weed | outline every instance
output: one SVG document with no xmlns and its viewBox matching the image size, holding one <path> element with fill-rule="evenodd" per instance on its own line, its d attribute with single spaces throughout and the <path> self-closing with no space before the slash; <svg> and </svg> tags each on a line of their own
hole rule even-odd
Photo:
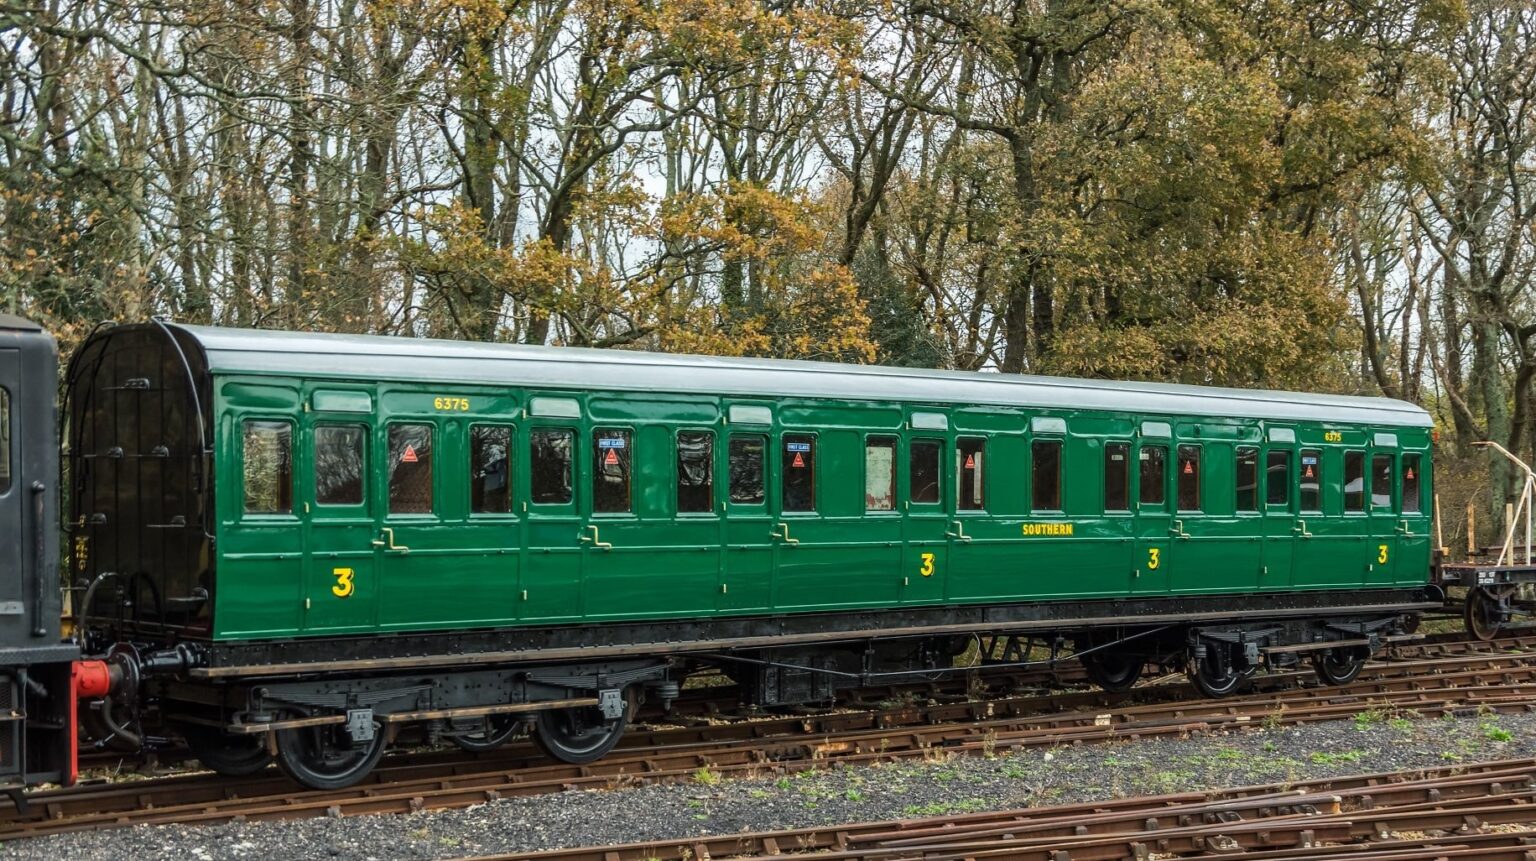
<svg viewBox="0 0 1536 861">
<path fill-rule="evenodd" d="M 1322 765 L 1329 765 L 1341 763 L 1356 763 L 1363 757 L 1360 751 L 1351 750 L 1340 753 L 1315 752 L 1310 755 L 1311 763 Z"/>
<path fill-rule="evenodd" d="M 709 766 L 705 765 L 695 770 L 692 777 L 695 782 L 708 786 L 713 786 L 718 784 L 722 779 L 720 774 L 712 770 Z"/>
</svg>

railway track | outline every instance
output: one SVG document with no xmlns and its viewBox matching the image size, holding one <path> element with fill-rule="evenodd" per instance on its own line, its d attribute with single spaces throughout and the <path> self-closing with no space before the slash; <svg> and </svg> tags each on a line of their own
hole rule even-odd
<svg viewBox="0 0 1536 861">
<path fill-rule="evenodd" d="M 1094 691 L 949 702 L 637 730 L 609 757 L 587 766 L 553 765 L 522 743 L 476 758 L 457 753 L 423 752 L 388 758 L 368 784 L 336 792 L 299 791 L 275 771 L 237 781 L 203 773 L 126 783 L 89 785 L 33 794 L 31 815 L 0 813 L 0 840 L 139 824 L 272 820 L 462 807 L 504 797 L 649 782 L 689 780 L 703 766 L 719 774 L 748 775 L 800 771 L 838 763 L 863 763 L 931 756 L 937 752 L 960 754 L 1336 720 L 1372 710 L 1433 715 L 1536 711 L 1536 644 L 1522 640 L 1493 645 L 1426 644 L 1371 666 L 1367 677 L 1343 688 L 1309 687 L 1310 673 L 1260 677 L 1254 694 L 1220 700 L 1191 699 L 1187 684 L 1151 684 L 1117 695 Z"/>
<path fill-rule="evenodd" d="M 730 859 L 791 854 L 842 861 L 936 861 L 940 859 L 1009 859 L 1019 861 L 1140 861 L 1151 858 L 1220 858 L 1397 861 L 1428 858 L 1531 861 L 1536 851 L 1536 759 L 1481 763 L 1442 769 L 1333 778 L 1314 781 L 964 815 L 684 839 L 482 857 L 474 861 L 677 861 Z"/>
</svg>

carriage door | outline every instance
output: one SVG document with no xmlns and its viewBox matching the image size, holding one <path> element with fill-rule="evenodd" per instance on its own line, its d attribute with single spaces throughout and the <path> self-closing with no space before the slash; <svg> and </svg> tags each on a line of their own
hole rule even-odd
<svg viewBox="0 0 1536 861">
<path fill-rule="evenodd" d="M 20 352 L 14 349 L 0 349 L 0 535 L 6 539 L 0 542 L 0 596 L 8 600 L 21 597 L 20 592 L 26 581 L 27 572 L 24 568 L 23 548 L 32 546 L 33 537 L 22 538 L 27 521 L 24 502 L 31 494 L 23 492 L 20 470 L 21 462 L 20 441 L 23 437 L 21 417 L 12 411 L 17 407 L 16 395 L 20 392 Z"/>
<path fill-rule="evenodd" d="M 1172 537 L 1169 493 L 1171 426 L 1164 422 L 1143 422 L 1135 462 L 1136 524 L 1136 553 L 1132 560 L 1131 592 L 1135 594 L 1165 594 L 1169 588 L 1169 553 Z"/>
<path fill-rule="evenodd" d="M 1402 520 L 1397 503 L 1397 435 L 1392 433 L 1375 433 L 1368 467 L 1368 474 L 1370 539 L 1368 546 L 1366 585 L 1387 585 L 1395 582 Z"/>
<path fill-rule="evenodd" d="M 300 495 L 306 510 L 304 631 L 335 632 L 372 629 L 378 592 L 375 540 L 377 532 L 370 496 L 372 473 L 368 468 L 372 455 L 373 392 L 364 390 L 317 390 L 310 393 L 302 444 Z"/>
<path fill-rule="evenodd" d="M 1296 552 L 1298 539 L 1302 536 L 1303 519 L 1298 517 L 1296 485 L 1297 465 L 1295 429 L 1270 427 L 1266 429 L 1267 444 L 1263 449 L 1259 466 L 1262 474 L 1263 552 L 1260 585 L 1267 588 L 1289 588 L 1296 569 L 1297 559 Z"/>
<path fill-rule="evenodd" d="M 899 464 L 907 492 L 902 498 L 905 502 L 904 535 L 905 555 L 901 572 L 903 587 L 901 602 L 907 604 L 934 604 L 942 602 L 947 595 L 950 518 L 948 501 L 953 495 L 947 491 L 944 464 L 950 456 L 947 439 L 947 418 L 944 414 L 913 412 L 908 420 L 910 431 L 906 439 L 906 456 Z"/>
</svg>

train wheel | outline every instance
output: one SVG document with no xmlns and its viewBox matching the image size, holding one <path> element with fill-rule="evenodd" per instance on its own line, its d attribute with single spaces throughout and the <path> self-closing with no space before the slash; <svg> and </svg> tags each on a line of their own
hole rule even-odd
<svg viewBox="0 0 1536 861">
<path fill-rule="evenodd" d="M 1086 673 L 1090 681 L 1105 691 L 1120 692 L 1130 689 L 1139 680 L 1144 664 L 1141 657 L 1125 652 L 1108 650 L 1086 654 L 1081 659 Z"/>
<path fill-rule="evenodd" d="M 1464 620 L 1467 631 L 1480 641 L 1491 641 L 1497 637 L 1503 624 L 1503 615 L 1501 611 L 1499 597 L 1482 587 L 1474 587 L 1468 591 L 1464 604 Z"/>
<path fill-rule="evenodd" d="M 570 764 L 586 764 L 598 760 L 614 748 L 627 726 L 628 712 L 615 719 L 605 719 L 596 706 L 538 711 L 534 742 L 552 758 Z"/>
<path fill-rule="evenodd" d="M 1228 655 L 1222 655 L 1216 648 L 1212 647 L 1206 650 L 1205 658 L 1191 660 L 1187 675 L 1196 688 L 1208 697 L 1221 697 L 1230 695 L 1246 687 L 1256 672 L 1255 668 L 1237 669 Z"/>
<path fill-rule="evenodd" d="M 1346 684 L 1357 678 L 1362 670 L 1368 657 L 1368 652 L 1363 649 L 1332 649 L 1312 655 L 1311 659 L 1314 670 L 1321 681 L 1328 685 L 1337 686 Z"/>
<path fill-rule="evenodd" d="M 334 724 L 276 731 L 277 763 L 295 781 L 306 787 L 319 790 L 331 790 L 349 787 L 361 781 L 372 771 L 382 757 L 387 745 L 385 729 L 376 723 L 374 737 L 370 742 L 354 743 L 343 726 Z"/>
<path fill-rule="evenodd" d="M 182 735 L 193 754 L 204 766 L 221 775 L 232 777 L 242 777 L 262 772 L 274 760 L 260 735 L 235 736 L 213 727 L 197 725 L 189 725 L 182 728 Z"/>
<path fill-rule="evenodd" d="M 508 715 L 486 715 L 485 720 L 485 728 L 477 733 L 452 736 L 451 741 L 463 750 L 473 753 L 488 752 L 499 748 L 518 735 L 523 726 L 520 717 Z"/>
</svg>

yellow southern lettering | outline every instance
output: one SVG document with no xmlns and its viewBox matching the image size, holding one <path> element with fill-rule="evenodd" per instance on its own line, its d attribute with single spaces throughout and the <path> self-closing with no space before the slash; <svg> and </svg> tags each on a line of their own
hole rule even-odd
<svg viewBox="0 0 1536 861">
<path fill-rule="evenodd" d="M 1027 537 L 1036 536 L 1072 536 L 1074 532 L 1074 523 L 1022 523 L 1022 534 Z"/>
</svg>

